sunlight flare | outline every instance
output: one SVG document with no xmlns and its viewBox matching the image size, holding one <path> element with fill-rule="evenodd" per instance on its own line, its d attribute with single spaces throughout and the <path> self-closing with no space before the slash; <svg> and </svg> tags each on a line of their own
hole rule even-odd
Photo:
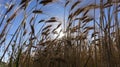
<svg viewBox="0 0 120 67">
<path fill-rule="evenodd" d="M 63 31 L 60 30 L 63 28 L 59 27 L 56 31 L 58 34 L 53 35 L 55 36 L 55 39 L 58 35 L 58 39 L 63 37 L 64 35 Z"/>
</svg>

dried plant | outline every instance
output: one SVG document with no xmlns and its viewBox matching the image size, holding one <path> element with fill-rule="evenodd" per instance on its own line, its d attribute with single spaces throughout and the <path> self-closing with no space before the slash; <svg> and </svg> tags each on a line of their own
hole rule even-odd
<svg viewBox="0 0 120 67">
<path fill-rule="evenodd" d="M 119 13 L 120 9 L 119 8 L 120 2 L 117 0 L 108 0 L 106 1 L 102 0 L 98 0 L 99 2 L 98 4 L 96 0 L 92 3 L 85 5 L 83 4 L 85 0 L 71 0 L 73 1 L 67 0 L 63 1 L 57 0 L 26 0 L 16 1 L 14 4 L 14 0 L 9 1 L 11 2 L 6 1 L 5 4 L 7 4 L 8 9 L 1 10 L 0 15 L 0 46 L 2 51 L 0 54 L 0 66 L 7 67 L 119 67 L 120 65 L 120 47 L 120 32 Z M 51 16 L 53 15 L 47 13 L 47 6 L 52 4 L 55 5 L 55 4 L 60 5 L 61 8 L 65 8 L 62 11 L 64 12 L 64 16 L 62 16 L 62 20 L 60 16 Z M 8 58 L 5 63 L 4 62 L 4 57 L 5 59 L 7 55 L 7 59 Z M 36 2 L 35 5 L 29 5 L 33 3 Z M 16 27 L 13 25 L 18 24 Z M 45 14 L 45 18 L 41 18 L 44 16 Z M 53 13 L 55 12 L 51 12 L 49 13 Z M 60 21 L 64 20 L 63 22 Z M 20 18 L 18 17 L 21 16 Z"/>
</svg>

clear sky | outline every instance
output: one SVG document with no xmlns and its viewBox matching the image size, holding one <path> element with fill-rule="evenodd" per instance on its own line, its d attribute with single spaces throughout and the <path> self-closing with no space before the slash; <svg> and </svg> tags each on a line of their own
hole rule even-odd
<svg viewBox="0 0 120 67">
<path fill-rule="evenodd" d="M 63 22 L 64 14 L 64 10 L 63 6 L 64 8 L 64 2 L 65 4 L 64 0 L 59 0 L 59 2 L 54 2 L 56 3 L 49 4 L 46 6 L 38 5 L 36 9 L 40 9 L 42 10 L 44 14 L 39 14 L 35 20 L 34 19 L 35 29 L 35 34 L 38 32 L 43 24 L 44 23 L 39 24 L 38 21 L 41 21 L 39 20 L 44 19 L 54 16 L 59 18 L 59 20 Z M 8 26 L 12 26 L 7 29 L 11 28 L 10 29 L 7 36 L 6 35 L 6 40 L 4 44 L 4 45 L 6 45 L 1 47 L 6 47 L 8 43 L 9 43 L 11 39 L 13 34 L 16 30 L 20 24 L 20 23 L 22 20 L 23 18 L 24 20 L 24 11 L 22 10 L 18 13 L 17 14 L 17 15 L 14 20 L 11 21 L 12 24 Z M 9 5 L 14 4 L 15 4 L 15 7 L 7 14 L 5 19 L 7 19 L 10 17 L 19 6 L 21 0 L 11 0 L 13 1 L 9 0 L 0 0 L 0 15 L 2 18 L 2 14 L 5 14 L 6 10 L 7 10 Z M 28 14 L 33 11 L 30 9 L 32 8 L 37 4 L 36 1 L 37 0 L 31 0 L 31 1 L 25 11 L 26 11 L 26 14 Z M 84 0 L 83 3 L 82 3 L 78 6 L 83 7 L 92 3 L 93 3 L 94 0 Z M 29 32 L 30 30 L 29 24 L 31 17 L 32 19 L 33 14 L 31 14 L 31 16 L 30 14 L 26 20 L 27 24 L 26 23 L 26 28 Z M 2 28 L 3 28 L 6 22 L 6 20 L 4 20 L 4 21 L 1 27 L 0 28 L 0 32 L 2 32 Z M 67 12 L 69 9 L 69 5 L 67 9 L 66 7 L 66 17 L 68 16 L 68 12 Z M 1 51 L 0 53 L 0 57 L 2 55 L 3 51 Z M 57 24 L 53 24 L 55 28 L 56 25 Z M 71 1 L 73 0 L 70 1 L 75 2 L 76 0 Z M 91 13 L 94 11 L 89 12 Z M 1 21 L 3 19 L 0 19 L 0 20 Z M 10 48 L 9 48 L 10 50 L 12 49 Z M 1 50 L 3 50 L 2 48 Z"/>
<path fill-rule="evenodd" d="M 49 18 L 53 16 L 58 17 L 59 17 L 60 20 L 63 20 L 63 13 L 64 15 L 63 10 L 63 6 L 62 6 L 58 3 L 56 2 L 52 4 L 48 4 L 48 5 L 43 7 L 42 5 L 38 5 L 37 8 L 32 9 L 36 4 L 36 0 L 31 0 L 31 1 L 25 11 L 23 10 L 21 8 L 21 12 L 20 10 L 18 14 L 17 12 L 17 17 L 16 15 L 15 19 L 12 20 L 11 23 L 7 29 L 8 30 L 9 30 L 8 34 L 7 34 L 5 42 L 2 44 L 0 51 L 0 56 L 4 55 L 3 54 L 4 49 L 5 50 L 4 48 L 6 48 L 8 44 L 13 36 L 13 35 L 17 29 L 21 22 L 24 18 L 24 12 L 26 12 L 27 16 L 29 13 L 33 13 L 31 12 L 36 9 L 40 9 L 42 10 L 44 14 L 38 14 L 36 19 L 33 21 L 35 26 L 35 34 L 37 34 L 37 33 L 41 28 L 43 24 L 44 23 L 39 23 L 40 20 L 43 19 Z M 11 0 L 13 1 L 7 0 L 0 0 L 0 18 L 1 16 L 0 21 L 1 23 L 3 16 L 9 7 L 9 5 L 14 4 L 15 4 L 15 8 L 14 6 L 13 9 L 6 15 L 5 19 L 7 19 L 12 15 L 19 6 L 21 0 Z M 34 14 L 30 14 L 25 21 L 26 21 L 27 25 L 26 23 L 26 28 L 29 33 L 30 31 L 29 23 L 32 17 L 33 15 L 34 17 Z M 6 20 L 4 20 L 1 26 L 0 27 L 0 35 L 2 31 L 2 30 L 4 27 L 6 23 Z M 7 52 L 4 58 L 6 59 L 4 60 L 8 59 L 8 54 Z M 10 47 L 8 52 L 11 51 L 11 45 Z"/>
<path fill-rule="evenodd" d="M 6 47 L 10 41 L 12 37 L 13 34 L 16 30 L 20 24 L 20 22 L 24 19 L 24 15 L 26 11 L 27 16 L 29 13 L 32 13 L 33 10 L 38 9 L 42 10 L 43 12 L 43 14 L 38 14 L 36 18 L 33 22 L 35 26 L 35 34 L 37 34 L 37 33 L 41 28 L 43 24 L 44 23 L 37 23 L 42 19 L 46 19 L 51 17 L 54 16 L 59 18 L 59 20 L 63 22 L 64 18 L 64 7 L 63 7 L 65 2 L 64 1 L 66 0 L 57 0 L 60 2 L 57 2 L 57 1 L 51 4 L 45 5 L 47 6 L 37 5 L 37 7 L 31 10 L 31 7 L 32 9 L 35 5 L 36 7 L 37 2 L 36 4 L 36 0 L 31 0 L 31 1 L 25 11 L 23 9 L 20 10 L 18 14 L 17 12 L 17 15 L 14 20 L 11 21 L 11 24 L 9 24 L 9 28 L 6 29 L 9 30 L 8 34 L 7 34 L 5 43 L 3 43 L 3 45 L 0 50 L 0 56 L 2 56 L 4 48 L 3 50 L 3 47 Z M 0 0 L 0 23 L 1 23 L 3 16 L 8 8 L 9 5 L 14 4 L 15 4 L 15 8 L 14 6 L 13 9 L 7 14 L 5 19 L 0 27 L 0 35 L 1 33 L 3 28 L 6 23 L 6 19 L 8 19 L 14 12 L 19 6 L 21 0 Z M 88 5 L 94 3 L 94 0 L 82 0 L 84 1 L 80 0 L 83 2 L 79 5 L 79 7 L 83 7 Z M 30 32 L 30 27 L 29 23 L 33 15 L 34 17 L 34 15 L 35 14 L 30 14 L 25 21 L 27 22 L 26 27 L 27 31 Z M 96 15 L 95 13 L 96 19 L 100 17 L 99 8 L 97 11 L 96 9 Z M 69 16 L 68 15 L 67 9 L 68 11 L 70 6 L 71 5 L 67 6 L 66 11 L 66 15 L 65 17 Z M 88 13 L 89 15 L 89 16 L 93 17 L 93 10 L 92 10 Z M 98 5 L 100 1 L 98 0 L 96 0 L 96 2 Z M 74 2 L 77 0 L 70 0 Z M 91 24 L 88 25 L 91 25 L 94 23 L 92 21 Z M 57 26 L 55 25 L 57 24 L 53 24 L 54 25 L 53 27 Z M 7 57 L 8 55 L 6 54 L 6 58 L 9 58 Z M 9 48 L 10 50 L 11 52 L 11 47 Z M 105 0 L 104 0 L 105 2 L 107 1 Z M 27 33 L 26 37 L 28 35 Z M 107 15 L 107 10 L 106 13 Z M 120 16 L 119 14 L 118 16 Z M 67 18 L 66 19 L 67 21 Z"/>
</svg>

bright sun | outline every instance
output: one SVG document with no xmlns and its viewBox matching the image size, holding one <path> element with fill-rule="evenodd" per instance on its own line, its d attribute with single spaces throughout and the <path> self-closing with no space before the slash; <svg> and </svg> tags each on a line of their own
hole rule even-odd
<svg viewBox="0 0 120 67">
<path fill-rule="evenodd" d="M 62 38 L 64 36 L 64 33 L 62 31 L 60 32 L 60 30 L 63 29 L 60 27 L 57 29 L 56 32 L 59 33 L 54 35 L 56 37 L 58 36 L 58 38 Z M 59 35 L 59 36 L 58 36 Z"/>
</svg>

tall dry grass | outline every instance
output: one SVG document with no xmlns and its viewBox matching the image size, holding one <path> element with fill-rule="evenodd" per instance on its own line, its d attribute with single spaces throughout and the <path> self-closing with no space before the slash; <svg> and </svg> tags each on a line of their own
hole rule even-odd
<svg viewBox="0 0 120 67">
<path fill-rule="evenodd" d="M 81 5 L 83 2 L 83 0 L 74 0 L 76 1 L 65 0 L 64 3 L 58 0 L 41 0 L 43 1 L 35 0 L 37 4 L 33 6 L 33 8 L 28 9 L 33 1 L 34 0 L 21 0 L 21 2 L 17 3 L 18 4 L 12 2 L 15 0 L 11 0 L 10 2 L 6 3 L 8 9 L 4 10 L 0 10 L 2 11 L 6 11 L 2 14 L 0 13 L 2 15 L 0 19 L 0 44 L 4 49 L 1 54 L 3 55 L 0 58 L 0 65 L 3 65 L 3 60 L 6 55 L 9 59 L 7 61 L 4 65 L 10 67 L 62 67 L 119 67 L 120 65 L 120 35 L 119 12 L 120 6 L 119 8 L 120 2 L 119 0 L 109 0 L 105 1 L 103 0 L 99 0 L 99 4 L 97 0 L 94 0 L 94 3 L 86 5 Z M 36 23 L 36 19 L 42 14 L 49 15 L 44 11 L 40 9 L 44 8 L 49 5 L 54 3 L 58 3 L 60 5 L 64 8 L 64 13 L 63 20 L 62 24 L 59 20 L 59 17 L 55 17 L 53 16 L 49 18 L 43 19 L 42 19 Z M 23 14 L 21 21 L 16 22 L 19 24 L 16 30 L 12 34 L 9 41 L 7 40 L 12 27 L 15 22 L 15 21 L 20 14 Z M 36 26 L 39 24 L 41 26 L 38 30 L 40 31 L 36 32 Z M 62 38 L 59 38 L 61 31 L 62 33 L 63 31 L 64 35 Z M 51 29 L 55 23 L 59 24 L 53 29 Z M 63 24 L 63 29 L 61 29 L 58 33 L 56 30 L 61 27 L 62 27 Z M 57 35 L 56 34 L 58 35 L 54 38 L 53 39 L 53 35 Z M 98 14 L 100 14 L 99 18 Z"/>
</svg>

